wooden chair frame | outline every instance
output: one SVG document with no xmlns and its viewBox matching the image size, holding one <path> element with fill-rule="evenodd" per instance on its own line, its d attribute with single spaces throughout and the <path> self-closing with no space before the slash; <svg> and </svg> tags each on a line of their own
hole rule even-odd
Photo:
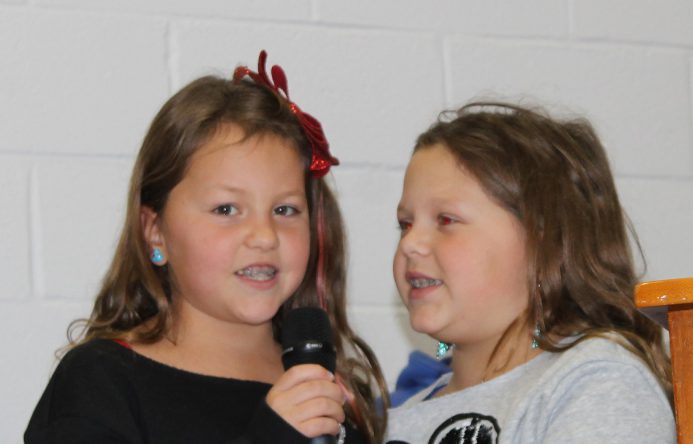
<svg viewBox="0 0 693 444">
<path fill-rule="evenodd" d="M 672 375 L 678 444 L 693 444 L 693 382 L 687 381 L 688 377 L 693 378 L 693 316 L 693 278 L 685 278 L 645 282 L 639 284 L 635 290 L 635 303 L 638 308 L 664 308 L 667 312 L 672 368 Z"/>
</svg>

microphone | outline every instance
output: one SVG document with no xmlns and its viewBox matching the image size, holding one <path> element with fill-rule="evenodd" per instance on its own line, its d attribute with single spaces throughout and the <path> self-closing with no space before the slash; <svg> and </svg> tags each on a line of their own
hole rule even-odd
<svg viewBox="0 0 693 444">
<path fill-rule="evenodd" d="M 326 312 L 320 308 L 314 307 L 301 307 L 289 311 L 284 320 L 281 337 L 282 353 L 282 362 L 285 369 L 289 369 L 295 365 L 306 364 L 319 364 L 334 374 L 336 366 L 336 353 L 329 318 Z M 311 438 L 310 444 L 333 444 L 337 443 L 336 437 L 329 435 Z"/>
<path fill-rule="evenodd" d="M 281 340 L 282 346 L 282 361 L 285 369 L 301 364 L 318 364 L 334 374 L 336 366 L 336 355 L 330 323 L 327 313 L 319 307 L 301 307 L 289 311 L 284 321 Z"/>
</svg>

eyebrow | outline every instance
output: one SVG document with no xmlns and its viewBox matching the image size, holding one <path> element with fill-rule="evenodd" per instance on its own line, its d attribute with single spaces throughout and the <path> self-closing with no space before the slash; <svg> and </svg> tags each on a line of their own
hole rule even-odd
<svg viewBox="0 0 693 444">
<path fill-rule="evenodd" d="M 450 205 L 454 206 L 462 210 L 468 209 L 471 205 L 465 201 L 459 201 L 456 199 L 444 199 L 432 198 L 426 202 L 426 206 L 430 208 L 433 207 L 444 207 Z M 408 213 L 411 211 L 400 202 L 397 207 L 397 213 Z"/>
<path fill-rule="evenodd" d="M 293 190 L 288 190 L 279 194 L 278 197 L 281 198 L 294 197 L 298 197 L 303 198 L 307 200 L 307 195 L 305 191 L 298 189 L 291 189 Z M 212 186 L 209 188 L 217 189 L 221 189 L 229 192 L 241 194 L 249 194 L 246 190 L 236 187 L 232 186 L 221 185 L 219 186 Z"/>
</svg>

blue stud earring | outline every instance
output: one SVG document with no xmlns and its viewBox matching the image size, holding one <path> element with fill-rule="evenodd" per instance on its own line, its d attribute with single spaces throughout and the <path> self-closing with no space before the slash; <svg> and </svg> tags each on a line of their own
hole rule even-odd
<svg viewBox="0 0 693 444">
<path fill-rule="evenodd" d="M 451 344 L 439 341 L 438 344 L 436 352 L 436 359 L 439 360 L 443 359 L 443 358 L 449 350 L 451 348 Z"/>
<path fill-rule="evenodd" d="M 164 257 L 161 251 L 158 247 L 154 247 L 152 251 L 150 258 L 151 262 L 155 264 L 156 265 L 161 265 L 164 261 Z"/>
</svg>

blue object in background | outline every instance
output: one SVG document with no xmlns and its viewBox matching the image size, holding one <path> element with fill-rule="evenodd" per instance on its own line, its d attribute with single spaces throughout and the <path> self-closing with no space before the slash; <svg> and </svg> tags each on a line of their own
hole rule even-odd
<svg viewBox="0 0 693 444">
<path fill-rule="evenodd" d="M 416 350 L 410 353 L 407 365 L 400 373 L 396 382 L 395 390 L 390 393 L 392 407 L 399 406 L 412 396 L 432 384 L 442 375 L 451 371 L 450 364 L 451 358 L 446 358 L 439 361 L 432 357 L 420 351 Z"/>
</svg>

